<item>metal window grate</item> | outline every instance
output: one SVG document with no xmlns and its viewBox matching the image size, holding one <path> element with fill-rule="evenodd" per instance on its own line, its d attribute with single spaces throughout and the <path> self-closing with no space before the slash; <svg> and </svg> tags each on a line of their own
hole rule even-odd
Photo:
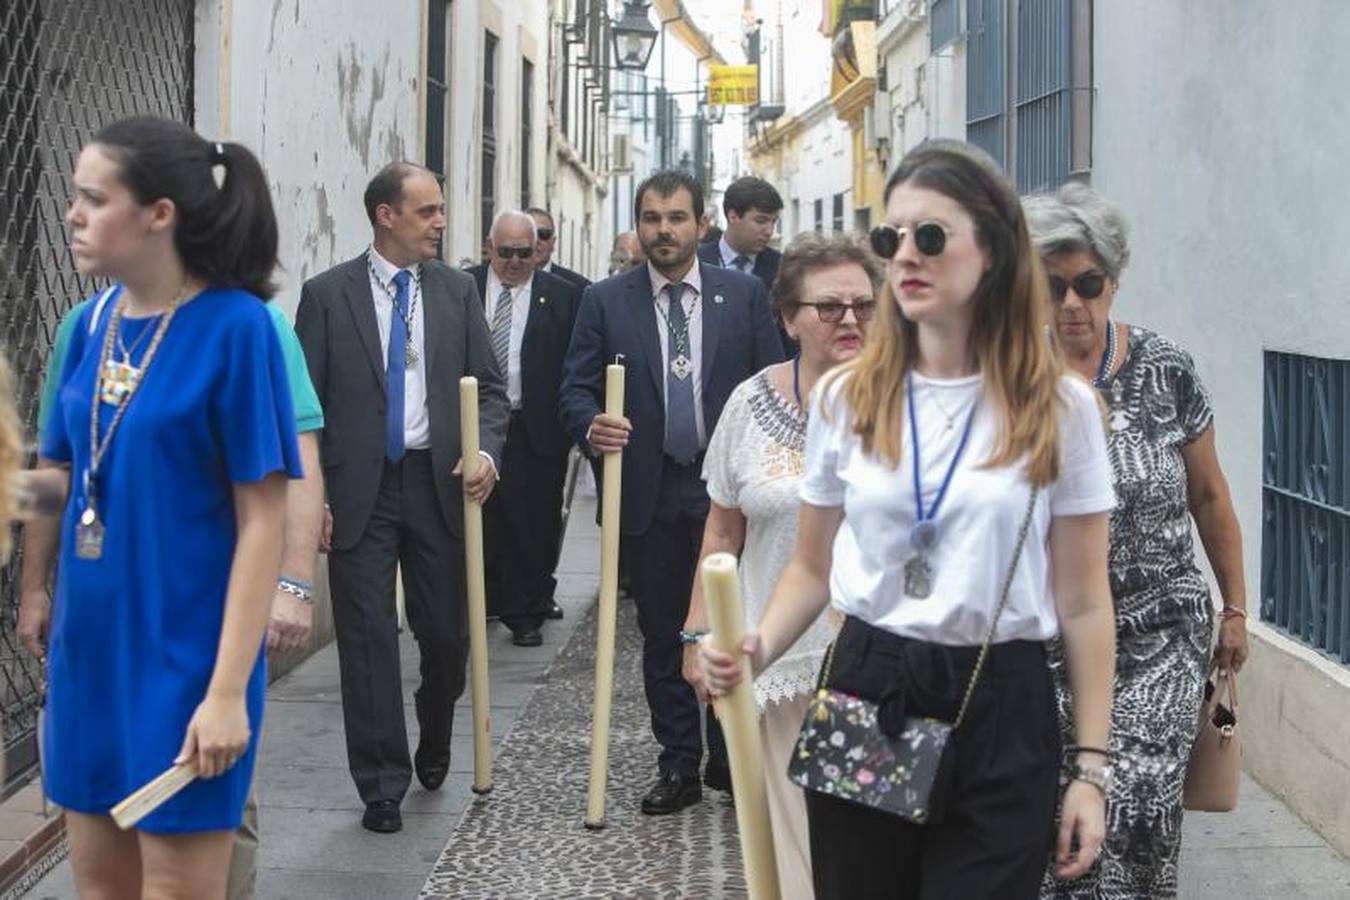
<svg viewBox="0 0 1350 900">
<path fill-rule="evenodd" d="M 1350 448 L 1350 361 L 1325 359 L 1280 352 L 1265 353 L 1264 396 L 1263 529 L 1261 587 L 1261 618 L 1317 649 L 1350 663 L 1350 470 L 1346 455 Z"/>
<path fill-rule="evenodd" d="M 193 0 L 3 0 L 0 4 L 0 320 L 3 324 L 5 349 L 14 369 L 20 415 L 29 435 L 35 434 L 37 400 L 56 325 L 73 303 L 95 290 L 94 282 L 75 273 L 62 220 L 71 193 L 70 176 L 81 146 L 102 126 L 131 114 L 152 113 L 190 122 L 192 117 Z M 7 767 L 6 792 L 31 777 L 37 763 L 36 720 L 43 696 L 42 672 L 16 639 L 17 563 L 13 560 L 0 571 L 0 710 Z"/>
<path fill-rule="evenodd" d="M 1016 181 L 1019 192 L 1033 193 L 1051 190 L 1063 183 L 1069 175 L 1072 143 L 1071 65 L 1072 59 L 1072 0 L 1020 0 L 1017 14 L 1018 28 L 1016 88 Z"/>
<path fill-rule="evenodd" d="M 960 0 L 930 0 L 929 20 L 930 24 L 930 49 L 934 54 L 941 50 L 960 36 Z"/>
<path fill-rule="evenodd" d="M 967 87 L 967 140 L 988 152 L 1001 166 L 1006 165 L 1006 71 L 1005 0 L 968 0 Z"/>
</svg>

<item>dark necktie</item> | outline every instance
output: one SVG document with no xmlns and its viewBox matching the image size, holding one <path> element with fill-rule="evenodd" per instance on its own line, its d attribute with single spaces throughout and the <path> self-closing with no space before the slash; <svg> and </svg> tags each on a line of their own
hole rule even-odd
<svg viewBox="0 0 1350 900">
<path fill-rule="evenodd" d="M 407 351 L 409 337 L 405 320 L 408 313 L 410 273 L 401 269 L 393 278 L 396 289 L 393 308 L 391 312 L 386 375 L 387 398 L 386 439 L 386 458 L 391 462 L 400 462 L 405 452 L 405 383 Z"/>
<path fill-rule="evenodd" d="M 749 273 L 752 269 L 752 264 L 750 258 L 744 255 L 738 255 L 733 261 L 733 267 L 742 272 Z"/>
<path fill-rule="evenodd" d="M 665 452 L 680 464 L 686 465 L 693 462 L 700 450 L 692 374 L 692 356 L 689 337 L 689 324 L 681 301 L 687 287 L 683 282 L 669 284 L 667 288 L 669 311 L 667 316 L 668 336 L 667 398 Z"/>
</svg>

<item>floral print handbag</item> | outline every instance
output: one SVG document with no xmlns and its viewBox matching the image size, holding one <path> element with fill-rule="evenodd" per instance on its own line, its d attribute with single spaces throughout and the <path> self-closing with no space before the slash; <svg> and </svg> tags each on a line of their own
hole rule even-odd
<svg viewBox="0 0 1350 900">
<path fill-rule="evenodd" d="M 996 610 L 954 722 L 948 723 L 932 718 L 907 716 L 899 735 L 889 736 L 878 725 L 878 703 L 827 687 L 836 644 L 831 644 L 821 674 L 818 690 L 810 705 L 787 771 L 790 779 L 802 787 L 899 816 L 920 825 L 940 819 L 942 786 L 952 759 L 944 752 L 955 729 L 960 726 L 971 700 L 1008 597 L 1011 584 L 1031 523 L 1039 490 L 1034 486 Z"/>
</svg>

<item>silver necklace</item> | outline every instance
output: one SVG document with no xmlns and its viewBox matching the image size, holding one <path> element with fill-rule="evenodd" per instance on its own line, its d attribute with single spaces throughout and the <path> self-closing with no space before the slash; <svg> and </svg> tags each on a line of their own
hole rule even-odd
<svg viewBox="0 0 1350 900">
<path fill-rule="evenodd" d="M 672 327 L 668 312 L 657 305 L 656 308 L 662 317 L 674 341 L 676 354 L 669 364 L 670 371 L 681 381 L 689 377 L 693 369 L 692 363 L 688 355 L 690 319 L 692 315 L 692 311 L 686 311 L 682 328 L 677 330 Z"/>
<path fill-rule="evenodd" d="M 381 278 L 374 267 L 373 256 L 368 252 L 367 256 L 370 276 L 382 289 L 389 299 L 394 313 L 400 316 L 405 325 L 405 367 L 412 370 L 417 364 L 420 357 L 413 340 L 413 324 L 416 307 L 420 294 L 420 268 L 411 271 L 413 283 L 406 315 L 400 310 L 396 298 L 396 292 L 391 287 L 392 282 L 388 284 Z"/>
<path fill-rule="evenodd" d="M 953 430 L 957 416 L 963 410 L 960 406 L 955 412 L 949 411 L 945 404 L 944 405 L 940 399 L 941 390 L 930 383 L 929 386 L 930 395 L 938 408 L 946 423 L 945 430 Z"/>
</svg>

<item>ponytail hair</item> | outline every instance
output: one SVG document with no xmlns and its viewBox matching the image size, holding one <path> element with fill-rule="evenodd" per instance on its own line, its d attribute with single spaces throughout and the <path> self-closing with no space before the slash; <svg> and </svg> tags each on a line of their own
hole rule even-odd
<svg viewBox="0 0 1350 900">
<path fill-rule="evenodd" d="M 265 173 L 256 156 L 241 144 L 209 142 L 184 124 L 164 118 L 144 116 L 124 119 L 103 128 L 93 140 L 120 167 L 122 179 L 139 204 L 148 205 L 160 199 L 170 199 L 178 210 L 173 242 L 186 270 L 213 285 L 242 289 L 268 301 L 277 289 L 271 278 L 278 263 L 278 227 Z"/>
</svg>

